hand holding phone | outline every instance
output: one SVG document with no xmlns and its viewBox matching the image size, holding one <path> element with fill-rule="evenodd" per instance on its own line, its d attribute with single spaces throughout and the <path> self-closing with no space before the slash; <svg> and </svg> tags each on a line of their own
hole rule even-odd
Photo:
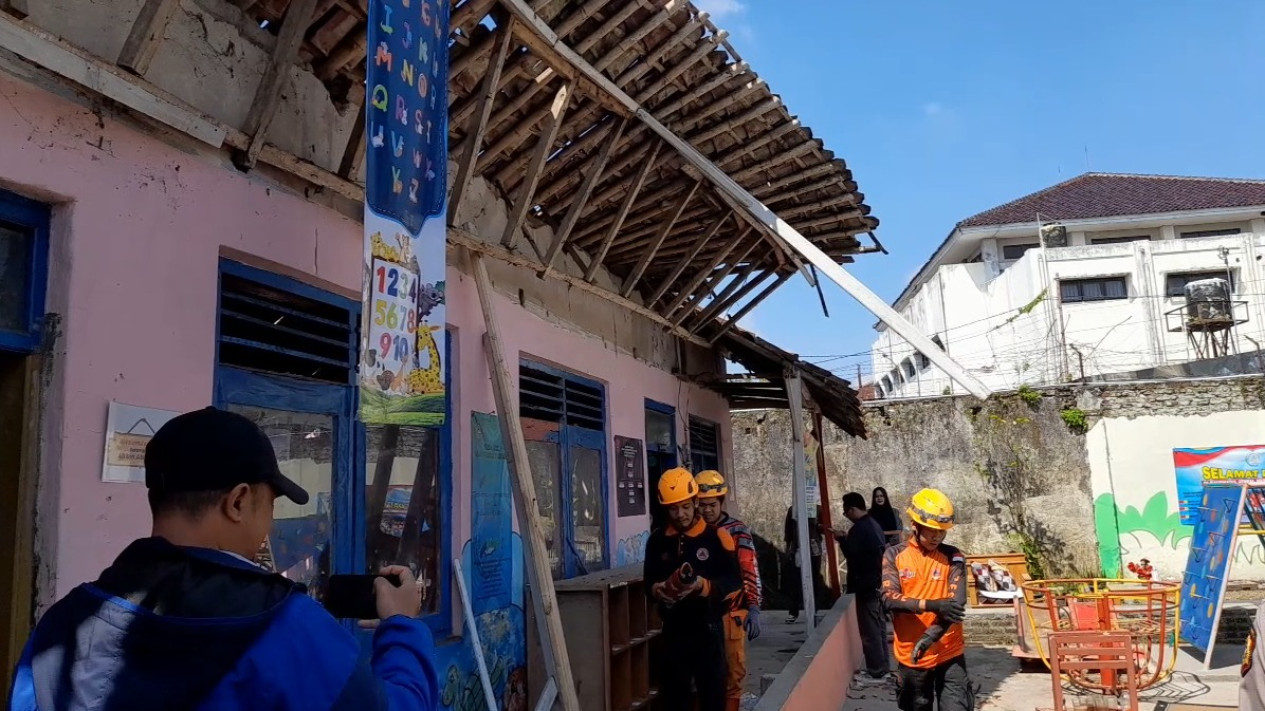
<svg viewBox="0 0 1265 711">
<path fill-rule="evenodd" d="M 401 615 L 411 618 L 417 617 L 421 610 L 421 594 L 419 585 L 411 570 L 405 566 L 387 566 L 379 571 L 379 577 L 374 584 L 376 595 L 376 607 L 378 618 L 384 620 L 396 615 Z"/>
<path fill-rule="evenodd" d="M 330 575 L 324 602 L 325 609 L 336 618 L 366 620 L 386 619 L 397 614 L 416 617 L 420 610 L 420 599 L 415 579 L 409 569 L 403 566 L 393 566 L 381 569 L 378 575 Z"/>
</svg>

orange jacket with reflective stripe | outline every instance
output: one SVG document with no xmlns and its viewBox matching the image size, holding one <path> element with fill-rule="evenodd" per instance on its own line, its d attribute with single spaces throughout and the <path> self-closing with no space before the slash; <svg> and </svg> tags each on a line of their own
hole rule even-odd
<svg viewBox="0 0 1265 711">
<path fill-rule="evenodd" d="M 965 557 L 956 547 L 942 544 L 934 551 L 926 552 L 911 539 L 906 545 L 889 547 L 884 554 L 882 591 L 885 604 L 892 613 L 895 636 L 894 653 L 898 662 L 904 666 L 925 669 L 933 668 L 964 654 L 964 638 L 961 624 L 945 625 L 935 613 L 926 611 L 926 601 L 954 598 L 965 604 L 966 596 Z M 929 633 L 936 641 L 915 665 L 911 660 L 913 649 L 922 636 Z"/>
</svg>

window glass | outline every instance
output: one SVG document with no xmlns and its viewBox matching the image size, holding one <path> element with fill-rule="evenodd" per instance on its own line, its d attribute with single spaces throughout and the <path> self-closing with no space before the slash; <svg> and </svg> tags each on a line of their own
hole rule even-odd
<svg viewBox="0 0 1265 711">
<path fill-rule="evenodd" d="M 1228 236 L 1236 235 L 1241 233 L 1241 229 L 1237 228 L 1225 228 L 1221 229 L 1199 230 L 1194 231 L 1182 232 L 1180 236 L 1185 239 L 1209 237 Z"/>
<path fill-rule="evenodd" d="M 23 332 L 29 330 L 28 316 L 30 281 L 29 266 L 32 237 L 29 231 L 17 229 L 4 223 L 0 223 L 0 330 Z"/>
<path fill-rule="evenodd" d="M 1166 275 L 1166 292 L 1169 297 L 1185 297 L 1185 286 L 1192 282 L 1207 279 L 1219 278 L 1228 282 L 1232 293 L 1235 289 L 1235 278 L 1233 270 L 1218 270 L 1170 274 Z"/>
<path fill-rule="evenodd" d="M 1038 244 L 1023 244 L 1021 245 L 1006 245 L 1002 247 L 1003 257 L 1006 260 L 1019 260 L 1028 251 L 1038 247 Z"/>
<path fill-rule="evenodd" d="M 423 594 L 422 615 L 438 611 L 443 591 L 439 583 L 439 564 L 442 527 L 440 501 L 440 430 L 436 428 L 390 425 L 366 425 L 366 539 L 366 573 L 375 573 L 385 565 L 403 565 L 409 567 L 422 585 Z"/>
<path fill-rule="evenodd" d="M 597 450 L 584 447 L 572 447 L 570 460 L 571 466 L 571 503 L 573 515 L 573 529 L 572 536 L 578 557 L 588 573 L 607 568 L 604 551 L 605 511 L 605 499 L 602 492 L 601 468 L 601 453 Z"/>
<path fill-rule="evenodd" d="M 1085 302 L 1127 299 L 1127 290 L 1124 276 L 1104 278 L 1068 280 L 1060 280 L 1060 299 L 1065 303 Z"/>
</svg>

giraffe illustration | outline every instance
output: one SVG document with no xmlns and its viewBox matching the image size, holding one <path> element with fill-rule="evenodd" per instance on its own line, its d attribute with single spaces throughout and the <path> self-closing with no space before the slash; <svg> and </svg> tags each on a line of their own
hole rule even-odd
<svg viewBox="0 0 1265 711">
<path fill-rule="evenodd" d="M 443 393 L 443 381 L 441 375 L 442 363 L 438 346 L 432 333 L 442 328 L 438 325 L 428 325 L 423 323 L 419 325 L 417 332 L 417 347 L 416 351 L 419 357 L 418 367 L 409 374 L 410 383 L 414 392 L 424 394 Z M 425 359 L 424 365 L 420 359 L 424 353 Z"/>
</svg>

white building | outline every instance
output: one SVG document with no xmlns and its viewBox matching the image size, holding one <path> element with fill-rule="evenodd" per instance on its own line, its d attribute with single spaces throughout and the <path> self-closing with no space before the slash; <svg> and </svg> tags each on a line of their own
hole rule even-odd
<svg viewBox="0 0 1265 711">
<path fill-rule="evenodd" d="M 996 389 L 1036 386 L 1177 364 L 1222 354 L 1257 351 L 1265 341 L 1265 181 L 1088 173 L 958 222 L 893 305 L 970 370 Z M 879 398 L 931 396 L 954 392 L 956 386 L 920 353 L 880 323 L 870 356 Z M 1205 278 L 1225 278 L 1231 286 L 1233 327 L 1218 332 L 1225 343 L 1210 344 L 1215 336 L 1187 332 L 1185 284 Z M 1044 247 L 1037 234 L 1047 235 Z"/>
</svg>

